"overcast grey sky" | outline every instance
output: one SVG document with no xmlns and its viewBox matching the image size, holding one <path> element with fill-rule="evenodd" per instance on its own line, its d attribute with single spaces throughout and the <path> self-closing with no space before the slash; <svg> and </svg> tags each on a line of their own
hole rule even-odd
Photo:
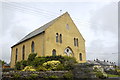
<svg viewBox="0 0 120 80">
<path fill-rule="evenodd" d="M 0 31 L 0 37 L 1 35 L 2 39 L 0 39 L 0 47 L 2 47 L 2 55 L 1 59 L 2 59 L 8 62 L 10 61 L 11 53 L 11 49 L 10 47 L 16 43 L 26 35 L 35 29 L 36 29 L 55 18 L 59 16 L 63 13 L 67 11 L 70 15 L 78 28 L 81 34 L 82 34 L 86 41 L 86 50 L 87 60 L 93 60 L 97 58 L 103 60 L 109 60 L 115 62 L 117 62 L 118 58 L 118 14 L 118 3 L 116 2 L 70 2 L 45 2 L 29 2 L 13 3 L 7 2 L 9 3 L 2 3 L 2 7 L 0 7 L 0 11 L 2 11 L 2 16 L 0 14 L 0 16 L 2 19 L 2 27 L 0 27 L 2 31 Z M 62 12 L 59 11 L 62 10 Z"/>
</svg>

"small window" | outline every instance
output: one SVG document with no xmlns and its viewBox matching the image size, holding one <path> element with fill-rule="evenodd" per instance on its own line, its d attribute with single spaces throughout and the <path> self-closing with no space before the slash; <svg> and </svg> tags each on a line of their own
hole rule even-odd
<svg viewBox="0 0 120 80">
<path fill-rule="evenodd" d="M 76 39 L 76 43 L 77 45 L 75 46 L 78 46 L 78 38 Z"/>
<path fill-rule="evenodd" d="M 78 38 L 74 38 L 74 46 L 78 46 Z"/>
<path fill-rule="evenodd" d="M 74 46 L 76 46 L 76 39 L 74 37 Z"/>
<path fill-rule="evenodd" d="M 54 48 L 52 51 L 52 56 L 56 56 L 56 50 Z"/>
<path fill-rule="evenodd" d="M 18 53 L 18 49 L 16 47 L 16 53 L 15 60 L 15 64 L 17 61 Z"/>
<path fill-rule="evenodd" d="M 34 49 L 35 45 L 33 40 L 31 46 L 31 52 L 34 53 Z"/>
<path fill-rule="evenodd" d="M 58 42 L 58 33 L 56 33 L 56 42 Z"/>
<path fill-rule="evenodd" d="M 25 46 L 23 44 L 22 53 L 22 58 L 24 61 L 25 55 Z"/>
<path fill-rule="evenodd" d="M 60 34 L 60 43 L 62 43 L 62 34 Z"/>
<path fill-rule="evenodd" d="M 80 52 L 79 56 L 81 62 L 82 60 L 82 54 Z"/>
<path fill-rule="evenodd" d="M 66 29 L 69 30 L 69 26 L 70 25 L 66 24 Z"/>
</svg>

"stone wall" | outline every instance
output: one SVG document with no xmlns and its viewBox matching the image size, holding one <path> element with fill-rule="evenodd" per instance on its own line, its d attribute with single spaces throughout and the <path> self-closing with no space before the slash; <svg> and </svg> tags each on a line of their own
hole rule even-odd
<svg viewBox="0 0 120 80">
<path fill-rule="evenodd" d="M 72 71 L 74 75 L 75 78 L 96 78 L 95 73 L 94 75 L 92 66 L 88 66 L 83 64 L 76 64 L 75 66 L 74 64 L 74 69 Z"/>
<path fill-rule="evenodd" d="M 54 76 L 63 77 L 64 74 L 68 72 L 69 71 L 39 71 L 41 72 L 35 71 L 11 71 L 9 72 L 3 72 L 2 74 L 2 78 L 11 78 L 16 74 L 18 74 L 22 77 L 26 77 L 31 75 L 32 74 L 38 74 L 40 78 L 41 77 L 45 77 Z"/>
</svg>

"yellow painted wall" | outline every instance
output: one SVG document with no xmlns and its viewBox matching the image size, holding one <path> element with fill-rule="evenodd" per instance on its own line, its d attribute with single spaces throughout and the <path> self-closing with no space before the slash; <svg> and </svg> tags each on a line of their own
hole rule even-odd
<svg viewBox="0 0 120 80">
<path fill-rule="evenodd" d="M 38 55 L 38 56 L 42 56 L 43 54 L 43 46 L 42 46 L 44 42 L 43 38 L 44 40 L 44 33 L 43 33 L 30 39 L 20 44 L 13 47 L 12 49 L 11 62 L 11 67 L 14 67 L 15 63 L 16 47 L 17 49 L 18 47 L 18 57 L 17 61 L 21 61 L 22 59 L 22 48 L 24 44 L 25 46 L 25 59 L 26 61 L 28 57 L 31 52 L 31 44 L 33 40 L 35 44 L 35 53 L 39 54 Z"/>
<path fill-rule="evenodd" d="M 11 67 L 13 68 L 15 64 L 15 60 L 16 48 L 18 48 L 18 61 L 21 61 L 22 59 L 22 48 L 24 44 L 25 46 L 25 61 L 28 57 L 28 56 L 31 52 L 31 44 L 33 40 L 35 44 L 35 51 L 38 55 L 39 56 L 51 56 L 52 54 L 52 50 L 55 49 L 58 56 L 59 55 L 67 55 L 64 52 L 65 48 L 67 48 L 69 46 L 72 50 L 74 54 L 74 56 L 78 62 L 82 63 L 86 62 L 86 58 L 85 45 L 85 41 L 78 30 L 76 26 L 73 22 L 68 13 L 66 13 L 63 15 L 55 21 L 55 23 L 48 27 L 45 31 L 45 33 L 40 34 L 32 38 L 17 45 L 12 48 L 11 63 Z M 56 33 L 61 34 L 62 34 L 62 43 L 56 43 Z M 74 46 L 74 38 L 78 38 L 79 45 L 78 47 Z M 81 62 L 79 59 L 79 53 L 82 53 L 82 57 L 83 59 Z M 67 29 L 66 28 L 66 24 L 70 25 L 69 26 L 69 30 Z"/>
<path fill-rule="evenodd" d="M 53 55 L 52 54 L 52 50 L 55 49 L 58 56 L 59 55 L 66 55 L 64 52 L 65 48 L 69 46 L 72 50 L 74 54 L 74 56 L 77 60 L 77 61 L 82 63 L 86 62 L 86 58 L 85 45 L 85 41 L 78 30 L 76 26 L 73 22 L 69 16 L 70 15 L 66 13 L 57 20 L 56 21 L 55 23 L 45 30 L 45 56 Z M 62 44 L 60 43 L 56 43 L 56 33 L 61 34 L 62 34 L 62 39 L 63 37 L 62 42 L 63 40 Z M 78 38 L 79 45 L 78 47 L 74 46 L 74 38 Z M 79 58 L 79 53 L 82 53 L 83 57 L 83 59 L 81 62 Z M 70 25 L 69 26 L 69 30 L 67 29 L 66 28 L 66 24 Z"/>
</svg>

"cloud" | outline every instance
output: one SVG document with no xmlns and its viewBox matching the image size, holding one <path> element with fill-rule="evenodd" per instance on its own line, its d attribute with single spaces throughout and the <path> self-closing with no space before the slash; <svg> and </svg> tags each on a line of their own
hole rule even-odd
<svg viewBox="0 0 120 80">
<path fill-rule="evenodd" d="M 92 30 L 94 30 L 97 34 L 97 31 L 103 31 L 101 32 L 108 31 L 109 31 L 116 35 L 118 31 L 117 32 L 118 28 L 118 7 L 117 3 L 112 3 L 108 5 L 106 5 L 102 8 L 94 12 L 93 11 L 91 15 L 94 15 L 91 17 L 91 21 L 92 25 L 91 26 Z"/>
<path fill-rule="evenodd" d="M 117 3 L 112 3 L 107 5 L 106 5 L 100 9 L 93 12 L 92 13 L 90 12 L 92 16 L 90 19 L 91 24 L 90 27 L 91 30 L 94 34 L 94 40 L 91 41 L 89 46 L 87 46 L 87 52 L 88 50 L 87 57 L 89 59 L 93 59 L 93 57 L 96 58 L 94 57 L 102 59 L 107 59 L 112 61 L 116 61 L 117 63 L 118 59 L 118 55 L 113 56 L 112 52 L 113 53 L 119 54 L 118 53 L 118 18 Z"/>
</svg>

